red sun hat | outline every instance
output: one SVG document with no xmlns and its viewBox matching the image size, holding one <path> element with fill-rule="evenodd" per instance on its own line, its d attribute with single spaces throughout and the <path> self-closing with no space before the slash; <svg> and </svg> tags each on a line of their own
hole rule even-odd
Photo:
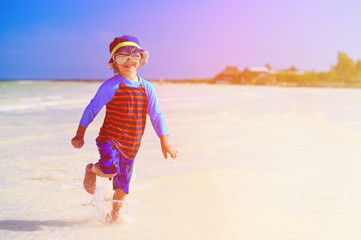
<svg viewBox="0 0 361 240">
<path fill-rule="evenodd" d="M 110 43 L 109 47 L 110 57 L 108 64 L 112 69 L 112 65 L 114 62 L 114 58 L 116 55 L 121 53 L 128 54 L 140 53 L 142 56 L 138 69 L 142 67 L 148 62 L 149 54 L 149 53 L 140 47 L 140 44 L 137 38 L 133 36 L 127 35 L 122 35 L 124 36 L 114 38 L 114 40 Z"/>
</svg>

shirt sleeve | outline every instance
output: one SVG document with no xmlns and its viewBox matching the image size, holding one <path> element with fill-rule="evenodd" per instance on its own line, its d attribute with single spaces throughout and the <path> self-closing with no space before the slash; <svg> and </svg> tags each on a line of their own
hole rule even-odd
<svg viewBox="0 0 361 240">
<path fill-rule="evenodd" d="M 159 138 L 161 135 L 169 135 L 167 131 L 164 116 L 159 106 L 159 105 L 156 93 L 154 88 L 153 85 L 148 82 L 147 81 L 147 86 L 146 91 L 148 104 L 147 111 L 154 129 Z"/>
<path fill-rule="evenodd" d="M 94 119 L 103 107 L 105 105 L 114 97 L 115 92 L 117 88 L 117 86 L 113 86 L 107 82 L 104 82 L 99 88 L 96 94 L 84 111 L 84 112 L 80 121 L 80 125 L 87 128 L 91 122 L 93 122 Z"/>
</svg>

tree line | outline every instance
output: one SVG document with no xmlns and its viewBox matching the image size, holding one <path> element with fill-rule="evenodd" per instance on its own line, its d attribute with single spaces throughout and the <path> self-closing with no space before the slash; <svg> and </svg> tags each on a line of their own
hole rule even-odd
<svg viewBox="0 0 361 240">
<path fill-rule="evenodd" d="M 234 84 L 268 85 L 303 86 L 318 86 L 341 87 L 361 87 L 361 60 L 354 61 L 345 52 L 339 52 L 337 56 L 337 61 L 336 65 L 330 67 L 330 70 L 326 72 L 314 72 L 316 71 L 302 72 L 298 71 L 296 67 L 292 66 L 287 69 L 279 71 L 270 71 L 270 74 L 264 75 L 256 74 L 251 72 L 247 68 L 237 76 L 233 78 L 230 82 Z M 268 63 L 265 68 L 272 69 Z"/>
</svg>

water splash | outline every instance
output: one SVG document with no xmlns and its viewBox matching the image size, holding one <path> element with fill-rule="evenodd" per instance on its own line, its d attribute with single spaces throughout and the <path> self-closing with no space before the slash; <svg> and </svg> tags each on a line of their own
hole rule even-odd
<svg viewBox="0 0 361 240">
<path fill-rule="evenodd" d="M 112 211 L 113 197 L 113 190 L 106 190 L 111 188 L 106 189 L 101 187 L 97 187 L 92 199 L 91 200 L 91 206 L 94 206 L 93 218 L 100 222 L 104 223 L 108 222 L 108 214 Z M 119 222 L 136 222 L 136 214 L 137 210 L 141 205 L 139 201 L 131 198 L 128 195 L 126 201 L 123 201 L 123 205 L 119 212 Z"/>
</svg>

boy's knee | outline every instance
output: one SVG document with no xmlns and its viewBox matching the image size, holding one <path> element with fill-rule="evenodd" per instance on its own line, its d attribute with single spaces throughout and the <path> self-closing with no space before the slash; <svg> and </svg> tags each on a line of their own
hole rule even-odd
<svg viewBox="0 0 361 240">
<path fill-rule="evenodd" d="M 92 170 L 95 174 L 101 177 L 111 178 L 115 177 L 118 173 L 111 174 L 107 174 L 103 173 L 103 172 L 100 167 L 99 163 L 97 163 L 93 165 Z"/>
<path fill-rule="evenodd" d="M 127 194 L 121 189 L 116 189 L 114 190 L 114 194 L 113 198 L 119 200 L 124 200 Z"/>
<path fill-rule="evenodd" d="M 111 178 L 115 177 L 118 173 L 113 173 L 115 174 L 107 174 L 107 178 Z"/>
</svg>

